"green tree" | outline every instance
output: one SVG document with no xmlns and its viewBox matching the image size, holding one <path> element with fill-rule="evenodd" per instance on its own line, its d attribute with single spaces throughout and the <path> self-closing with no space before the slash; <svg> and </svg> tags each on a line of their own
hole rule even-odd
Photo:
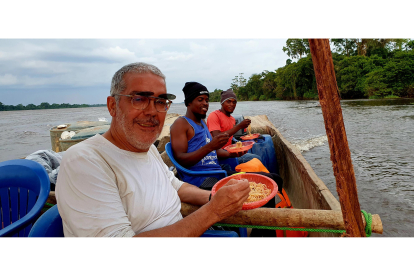
<svg viewBox="0 0 414 276">
<path fill-rule="evenodd" d="M 15 108 L 15 110 L 23 110 L 26 108 L 22 105 L 24 104 L 18 104 Z"/>
<path fill-rule="evenodd" d="M 27 110 L 32 110 L 37 109 L 37 106 L 33 104 L 29 104 L 24 108 Z"/>
<path fill-rule="evenodd" d="M 385 82 L 384 73 L 384 69 L 382 68 L 376 68 L 378 69 L 372 71 L 367 74 L 367 77 L 364 83 L 364 87 L 365 95 L 366 95 L 370 98 L 382 98 L 388 95 L 389 93 L 389 88 L 388 88 L 386 83 Z"/>
<path fill-rule="evenodd" d="M 414 40 L 410 40 L 406 43 L 405 44 L 405 49 L 408 50 L 414 50 Z"/>
<path fill-rule="evenodd" d="M 0 102 L 0 111 L 3 111 L 4 110 L 4 106 L 2 102 Z"/>
<path fill-rule="evenodd" d="M 343 55 L 345 55 L 348 57 L 355 54 L 357 50 L 357 46 L 356 41 L 355 39 L 331 39 L 331 43 L 333 43 L 335 51 Z"/>
<path fill-rule="evenodd" d="M 49 107 L 52 109 L 56 109 L 61 108 L 61 105 L 57 104 L 58 103 L 54 103 Z"/>
<path fill-rule="evenodd" d="M 246 80 L 243 75 L 245 73 L 239 73 L 239 75 L 234 77 L 230 86 L 231 88 L 235 93 L 238 97 L 239 90 L 240 88 L 245 86 L 247 81 Z"/>
<path fill-rule="evenodd" d="M 407 90 L 410 85 L 414 85 L 414 51 L 409 52 L 397 52 L 392 60 L 391 60 L 384 66 L 385 76 L 385 81 L 390 89 L 391 91 L 391 95 L 403 96 L 407 96 Z"/>
<path fill-rule="evenodd" d="M 212 102 L 220 102 L 221 98 L 221 92 L 224 90 L 219 89 L 215 89 L 214 91 L 210 93 L 209 97 L 209 101 Z"/>
<path fill-rule="evenodd" d="M 263 82 L 263 91 L 264 95 L 262 96 L 266 97 L 267 100 L 276 99 L 277 78 L 277 76 L 276 72 L 266 72 L 264 73 Z"/>
<path fill-rule="evenodd" d="M 412 89 L 414 86 L 414 51 L 404 52 L 406 51 L 397 51 L 393 58 L 387 61 L 387 62 L 383 67 L 379 67 L 375 70 L 368 73 L 364 86 L 364 90 L 367 96 L 372 97 L 377 97 L 382 98 L 388 96 L 400 96 L 398 97 L 412 96 Z"/>
<path fill-rule="evenodd" d="M 405 47 L 404 46 L 411 40 L 407 39 L 392 39 L 391 48 L 392 46 L 391 50 L 398 50 L 402 51 Z"/>
<path fill-rule="evenodd" d="M 294 59 L 303 58 L 301 57 L 310 53 L 309 43 L 308 39 L 287 39 L 286 44 L 286 45 L 282 50 L 290 57 Z"/>
<path fill-rule="evenodd" d="M 368 57 L 362 56 L 353 56 L 351 57 L 347 57 L 342 60 L 338 64 L 339 69 L 336 75 L 337 79 L 338 87 L 343 98 L 359 98 L 364 97 L 364 83 L 366 78 L 366 74 L 374 70 L 376 67 L 372 60 Z"/>
<path fill-rule="evenodd" d="M 39 106 L 40 109 L 48 109 L 50 106 L 51 105 L 47 102 L 42 102 Z"/>
<path fill-rule="evenodd" d="M 249 96 L 249 100 L 254 101 L 259 100 L 260 96 L 263 95 L 263 90 L 262 86 L 263 86 L 262 74 L 253 74 L 249 79 L 246 85 L 245 86 Z"/>
<path fill-rule="evenodd" d="M 404 96 L 414 97 L 414 41 L 406 39 L 392 39 L 378 38 L 374 39 L 356 38 L 348 39 L 331 39 L 334 51 L 332 55 L 339 90 L 342 98 L 357 98 L 372 97 L 381 98 L 389 96 Z M 314 99 L 318 98 L 316 83 L 312 60 L 309 51 L 308 41 L 304 39 L 289 39 L 283 49 L 291 57 L 286 61 L 286 65 L 273 71 L 264 71 L 259 74 L 253 74 L 248 81 L 241 81 L 242 73 L 232 80 L 232 88 L 237 94 L 239 100 L 269 100 Z M 294 63 L 292 59 L 298 59 Z"/>
</svg>

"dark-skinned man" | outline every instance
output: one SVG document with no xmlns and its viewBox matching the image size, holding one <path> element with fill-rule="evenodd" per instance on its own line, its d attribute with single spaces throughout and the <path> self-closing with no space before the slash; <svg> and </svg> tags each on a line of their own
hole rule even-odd
<svg viewBox="0 0 414 276">
<path fill-rule="evenodd" d="M 209 92 L 205 86 L 196 82 L 187 82 L 183 89 L 185 100 L 184 102 L 187 107 L 186 115 L 182 117 L 177 118 L 170 129 L 171 144 L 174 157 L 182 166 L 195 171 L 199 171 L 218 170 L 223 169 L 227 171 L 227 176 L 237 172 L 231 170 L 230 166 L 226 164 L 220 165 L 218 159 L 233 157 L 239 157 L 247 153 L 243 152 L 238 154 L 228 152 L 221 148 L 229 141 L 229 133 L 226 132 L 220 133 L 212 137 L 210 132 L 204 120 L 206 117 L 209 105 Z M 203 189 L 210 190 L 220 178 L 201 176 L 193 176 L 183 172 L 182 181 L 192 184 Z M 265 236 L 270 237 L 275 236 L 275 231 L 259 229 L 254 229 L 250 236 Z M 276 174 L 257 172 L 259 174 L 267 176 L 276 181 L 282 187 L 282 179 Z M 275 199 L 272 198 L 264 207 L 275 207 Z"/>
<path fill-rule="evenodd" d="M 199 171 L 218 170 L 226 170 L 229 175 L 235 173 L 228 165 L 219 165 L 218 159 L 222 159 L 240 156 L 247 152 L 235 154 L 221 149 L 227 142 L 230 136 L 226 133 L 220 134 L 212 137 L 204 120 L 206 117 L 209 105 L 209 93 L 206 87 L 199 83 L 195 82 L 187 82 L 183 89 L 185 96 L 185 104 L 187 107 L 186 115 L 182 117 L 177 118 L 170 130 L 171 136 L 171 145 L 175 159 L 183 166 L 191 170 Z M 212 177 L 212 182 L 202 184 L 205 180 L 210 181 L 205 177 L 195 177 L 184 173 L 182 180 L 186 182 L 202 188 L 211 188 L 217 178 Z"/>
<path fill-rule="evenodd" d="M 245 119 L 240 123 L 236 125 L 236 121 L 234 117 L 230 115 L 234 112 L 237 102 L 237 98 L 234 92 L 230 88 L 226 91 L 221 91 L 221 109 L 215 111 L 210 114 L 207 120 L 207 126 L 213 138 L 218 135 L 226 133 L 230 136 L 227 142 L 223 147 L 223 148 L 231 144 L 233 136 L 239 130 L 247 128 L 251 123 L 251 119 Z M 260 157 L 255 154 L 247 153 L 242 156 L 238 157 L 238 164 L 244 163 L 256 158 L 262 161 Z"/>
</svg>

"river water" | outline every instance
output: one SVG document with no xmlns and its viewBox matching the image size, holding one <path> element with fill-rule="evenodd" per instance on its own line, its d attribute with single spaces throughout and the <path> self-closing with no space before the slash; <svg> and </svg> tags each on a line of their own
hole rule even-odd
<svg viewBox="0 0 414 276">
<path fill-rule="evenodd" d="M 347 136 L 357 182 L 359 200 L 361 208 L 373 214 L 379 214 L 383 223 L 384 229 L 383 235 L 372 234 L 376 237 L 414 237 L 414 100 L 398 99 L 394 100 L 345 100 L 341 101 Z M 253 115 L 266 114 L 269 119 L 290 142 L 299 148 L 316 173 L 324 182 L 338 200 L 322 113 L 317 101 L 272 101 L 270 102 L 239 102 L 234 114 Z M 83 120 L 96 121 L 100 118 L 111 120 L 106 107 L 89 108 L 0 112 L 0 161 L 24 157 L 38 150 L 51 149 L 49 129 L 56 125 Z M 185 104 L 173 104 L 168 113 L 185 114 Z M 220 108 L 220 103 L 210 103 L 209 113 Z"/>
</svg>

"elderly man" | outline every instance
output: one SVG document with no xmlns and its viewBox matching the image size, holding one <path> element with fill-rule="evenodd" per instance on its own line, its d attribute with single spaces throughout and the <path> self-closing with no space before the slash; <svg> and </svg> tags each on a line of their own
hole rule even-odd
<svg viewBox="0 0 414 276">
<path fill-rule="evenodd" d="M 230 89 L 226 91 L 221 91 L 221 109 L 212 112 L 209 116 L 207 120 L 207 126 L 213 138 L 218 135 L 224 133 L 228 134 L 230 136 L 227 142 L 223 147 L 224 148 L 232 143 L 232 139 L 234 134 L 241 129 L 247 128 L 251 123 L 251 119 L 245 119 L 240 123 L 236 125 L 236 121 L 234 117 L 231 116 L 235 109 L 237 104 L 237 98 L 235 93 Z M 237 159 L 239 164 L 247 162 L 255 158 L 261 160 L 260 156 L 255 154 L 247 153 Z"/>
<path fill-rule="evenodd" d="M 134 63 L 125 66 L 116 72 L 112 80 L 110 95 L 107 99 L 107 106 L 112 119 L 110 129 L 103 135 L 97 135 L 70 148 L 63 157 L 57 182 L 56 194 L 59 212 L 62 218 L 65 236 L 107 236 L 111 237 L 154 236 L 200 236 L 213 224 L 241 210 L 243 202 L 247 199 L 250 188 L 248 182 L 239 182 L 225 186 L 209 201 L 210 193 L 187 183 L 183 183 L 170 172 L 153 144 L 162 130 L 167 110 L 175 96 L 167 93 L 166 88 L 165 77 L 157 67 L 143 63 Z M 180 212 L 181 202 L 185 202 L 204 206 L 184 219 Z"/>
</svg>

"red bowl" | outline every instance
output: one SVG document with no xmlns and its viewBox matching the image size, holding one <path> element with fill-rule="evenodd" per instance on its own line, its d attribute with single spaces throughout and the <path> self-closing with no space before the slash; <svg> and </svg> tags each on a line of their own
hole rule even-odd
<svg viewBox="0 0 414 276">
<path fill-rule="evenodd" d="M 242 140 L 252 140 L 257 138 L 261 135 L 258 133 L 254 133 L 256 134 L 247 135 L 240 137 Z"/>
<path fill-rule="evenodd" d="M 250 149 L 251 149 L 255 142 L 254 141 L 250 141 L 248 142 L 242 142 L 242 147 L 240 148 L 235 148 L 235 144 L 231 144 L 231 145 L 225 147 L 224 150 L 225 150 L 231 153 L 237 152 L 241 152 L 246 151 Z"/>
<path fill-rule="evenodd" d="M 222 179 L 216 183 L 213 187 L 211 191 L 212 196 L 224 185 L 231 179 L 238 179 L 236 180 L 246 179 L 250 182 L 262 183 L 266 185 L 270 190 L 271 188 L 271 193 L 265 198 L 259 201 L 252 202 L 243 204 L 242 210 L 247 210 L 254 209 L 260 207 L 264 205 L 271 199 L 275 196 L 278 190 L 278 186 L 276 182 L 270 178 L 262 175 L 251 173 L 245 173 L 243 174 L 236 174 Z"/>
</svg>

